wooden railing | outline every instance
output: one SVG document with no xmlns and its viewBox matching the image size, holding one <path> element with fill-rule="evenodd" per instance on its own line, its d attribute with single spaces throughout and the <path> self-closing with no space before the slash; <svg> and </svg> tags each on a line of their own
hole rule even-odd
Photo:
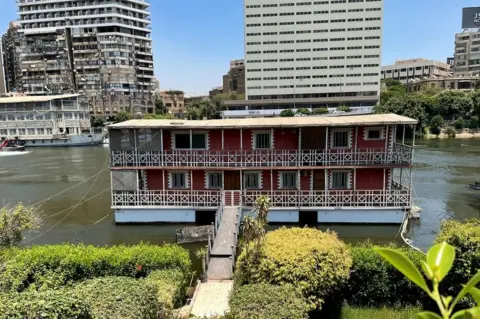
<svg viewBox="0 0 480 319">
<path fill-rule="evenodd" d="M 396 144 L 392 149 L 377 148 L 341 149 L 319 150 L 261 150 L 239 151 L 198 151 L 194 150 L 190 151 L 111 151 L 111 167 L 224 167 L 284 167 L 299 166 L 303 167 L 320 166 L 343 166 L 350 165 L 354 166 L 371 165 L 407 165 L 412 163 L 412 149 L 408 146 Z"/>
<path fill-rule="evenodd" d="M 285 208 L 290 207 L 303 208 L 307 207 L 316 208 L 361 207 L 406 207 L 410 206 L 410 191 L 403 186 L 403 189 L 383 190 L 348 190 L 336 191 L 332 190 L 328 191 L 245 191 L 241 193 L 241 207 L 253 207 L 257 198 L 263 195 L 267 196 L 271 199 L 272 207 L 277 208 Z M 222 205 L 222 193 L 219 191 L 113 191 L 112 196 L 112 207 L 117 208 L 132 207 L 136 208 L 141 207 L 205 207 L 216 209 Z M 217 218 L 216 224 L 219 225 L 219 219 L 221 215 Z"/>
</svg>

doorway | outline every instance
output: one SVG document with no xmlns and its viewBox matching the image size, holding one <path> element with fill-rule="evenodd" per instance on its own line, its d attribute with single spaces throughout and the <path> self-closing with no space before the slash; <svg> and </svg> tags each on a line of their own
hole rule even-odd
<svg viewBox="0 0 480 319">
<path fill-rule="evenodd" d="M 217 212 L 215 211 L 208 211 L 196 210 L 195 213 L 195 221 L 196 225 L 203 226 L 210 225 L 214 223 L 215 221 L 215 216 Z"/>
<path fill-rule="evenodd" d="M 326 185 L 325 177 L 325 170 L 315 170 L 314 173 L 313 190 L 316 191 L 325 191 L 325 183 Z"/>
<path fill-rule="evenodd" d="M 300 227 L 305 227 L 303 226 L 311 227 L 315 227 L 318 223 L 318 212 L 316 211 L 300 211 L 299 214 L 299 221 Z"/>
<path fill-rule="evenodd" d="M 224 174 L 224 190 L 240 190 L 241 188 L 241 184 L 240 179 L 241 181 L 240 175 L 241 171 L 225 171 Z"/>
</svg>

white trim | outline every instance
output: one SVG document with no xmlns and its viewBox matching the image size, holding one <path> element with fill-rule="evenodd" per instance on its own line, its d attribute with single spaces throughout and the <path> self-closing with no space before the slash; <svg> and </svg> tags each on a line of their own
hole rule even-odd
<svg viewBox="0 0 480 319">
<path fill-rule="evenodd" d="M 329 170 L 329 189 L 332 190 L 343 190 L 343 188 L 333 188 L 333 174 L 336 173 L 348 173 L 347 178 L 347 188 L 345 189 L 349 190 L 352 189 L 352 170 Z"/>
<path fill-rule="evenodd" d="M 192 130 L 191 135 L 190 132 L 180 131 L 171 131 L 171 149 L 174 150 L 194 150 L 192 151 L 201 150 L 209 150 L 210 142 L 210 140 L 209 131 L 193 131 Z M 205 144 L 206 148 L 194 148 L 196 149 L 191 148 L 192 144 L 189 148 L 176 148 L 175 145 L 175 135 L 177 135 L 178 134 L 186 134 L 190 135 L 190 142 L 191 145 L 191 136 L 194 134 L 204 134 L 205 136 Z"/>
<path fill-rule="evenodd" d="M 300 183 L 300 174 L 296 171 L 278 171 L 278 189 L 292 190 L 299 189 Z M 286 173 L 294 173 L 296 174 L 295 183 L 296 184 L 294 187 L 290 188 L 284 188 L 283 185 L 283 174 L 285 174 Z"/>
<path fill-rule="evenodd" d="M 204 181 L 205 189 L 221 190 L 224 186 L 223 185 L 224 176 L 223 171 L 205 171 L 204 174 Z M 220 187 L 211 187 L 209 184 L 209 175 L 211 175 L 212 174 L 220 174 L 221 176 L 221 183 Z"/>
<path fill-rule="evenodd" d="M 251 134 L 252 138 L 251 145 L 253 150 L 269 150 L 274 148 L 274 138 L 272 132 L 272 130 L 261 130 L 255 131 L 253 129 Z M 270 136 L 270 148 L 260 148 L 256 147 L 255 143 L 257 134 L 269 134 Z"/>
<path fill-rule="evenodd" d="M 190 185 L 190 173 L 187 171 L 172 171 L 168 172 L 168 188 L 171 189 L 189 189 Z M 179 173 L 184 174 L 185 174 L 185 184 L 186 184 L 184 188 L 173 188 L 173 185 L 172 174 L 176 173 L 175 174 Z"/>
<path fill-rule="evenodd" d="M 363 139 L 367 141 L 376 140 L 383 140 L 386 138 L 385 133 L 385 127 L 365 127 L 364 130 Z M 375 130 L 379 130 L 380 132 L 380 138 L 378 139 L 374 139 L 368 138 L 368 133 L 369 131 L 373 131 Z"/>
<path fill-rule="evenodd" d="M 256 174 L 258 175 L 258 179 L 259 187 L 257 188 L 247 188 L 246 185 L 244 185 L 242 184 L 243 189 L 248 190 L 262 190 L 263 188 L 263 176 L 262 171 L 246 171 L 241 175 L 244 177 L 242 183 L 245 183 L 246 180 L 245 177 L 246 174 Z"/>
<path fill-rule="evenodd" d="M 343 129 L 334 129 L 330 130 L 330 148 L 333 149 L 348 149 L 352 148 L 353 140 L 352 142 L 353 137 L 352 130 L 351 128 L 347 128 Z M 336 133 L 337 132 L 345 132 L 349 133 L 348 144 L 348 146 L 346 147 L 335 147 L 333 146 L 334 140 L 334 133 Z"/>
</svg>

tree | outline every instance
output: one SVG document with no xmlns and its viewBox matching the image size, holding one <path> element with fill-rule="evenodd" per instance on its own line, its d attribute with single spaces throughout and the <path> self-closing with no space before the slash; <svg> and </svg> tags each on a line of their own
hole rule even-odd
<svg viewBox="0 0 480 319">
<path fill-rule="evenodd" d="M 469 128 L 472 129 L 477 129 L 479 126 L 479 120 L 477 116 L 472 116 L 470 121 Z"/>
<path fill-rule="evenodd" d="M 471 98 L 473 103 L 473 109 L 474 107 L 473 113 L 478 116 L 480 116 L 480 90 L 474 90 L 470 95 Z"/>
<path fill-rule="evenodd" d="M 294 117 L 295 115 L 294 111 L 291 109 L 287 109 L 283 110 L 280 114 L 281 117 Z"/>
<path fill-rule="evenodd" d="M 444 117 L 457 115 L 458 114 L 465 114 L 473 110 L 473 104 L 472 97 L 468 94 L 461 91 L 447 90 L 438 94 L 437 98 L 438 104 L 438 113 Z"/>
<path fill-rule="evenodd" d="M 441 131 L 440 130 L 441 126 L 443 126 L 444 122 L 444 120 L 442 116 L 440 115 L 435 115 L 430 121 L 430 130 L 432 134 L 439 135 Z"/>
<path fill-rule="evenodd" d="M 166 114 L 168 111 L 164 104 L 162 99 L 158 97 L 157 97 L 155 101 L 155 114 Z"/>
<path fill-rule="evenodd" d="M 168 113 L 164 114 L 148 114 L 144 115 L 143 119 L 148 119 L 146 120 L 155 119 L 173 119 L 175 118 L 172 114 Z"/>
<path fill-rule="evenodd" d="M 127 121 L 132 119 L 132 117 L 130 113 L 124 112 L 118 112 L 116 116 L 115 115 L 114 123 L 119 123 Z"/>
<path fill-rule="evenodd" d="M 299 115 L 310 115 L 311 113 L 309 109 L 305 108 L 299 108 L 301 109 L 297 109 L 296 114 Z"/>
<path fill-rule="evenodd" d="M 105 125 L 106 121 L 105 117 L 101 116 L 91 117 L 91 126 L 94 127 L 103 127 Z"/>
<path fill-rule="evenodd" d="M 454 121 L 453 126 L 454 124 L 455 129 L 463 129 L 465 127 L 465 123 L 463 118 L 458 118 L 458 119 Z"/>
<path fill-rule="evenodd" d="M 27 207 L 20 204 L 14 207 L 4 207 L 0 209 L 0 248 L 16 246 L 24 239 L 24 234 L 29 231 L 39 228 L 43 219 L 41 214 L 36 207 Z"/>
</svg>

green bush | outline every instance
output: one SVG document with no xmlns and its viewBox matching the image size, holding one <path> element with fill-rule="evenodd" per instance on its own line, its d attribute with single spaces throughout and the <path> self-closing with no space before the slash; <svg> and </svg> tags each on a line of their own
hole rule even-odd
<svg viewBox="0 0 480 319">
<path fill-rule="evenodd" d="M 472 129 L 476 129 L 478 128 L 480 123 L 479 124 L 479 120 L 477 116 L 472 116 L 470 121 L 469 128 Z"/>
<path fill-rule="evenodd" d="M 442 116 L 441 115 L 437 115 L 433 117 L 432 118 L 430 122 L 430 131 L 432 134 L 439 135 L 441 131 L 440 129 L 444 124 L 444 120 Z"/>
<path fill-rule="evenodd" d="M 147 280 L 124 277 L 105 277 L 85 281 L 76 285 L 70 290 L 70 294 L 84 301 L 88 304 L 92 318 L 101 319 L 116 319 L 120 318 L 139 319 L 169 319 L 172 317 L 162 317 L 162 307 L 157 298 L 157 287 Z"/>
<path fill-rule="evenodd" d="M 291 109 L 287 109 L 283 110 L 280 114 L 281 117 L 294 117 L 295 115 L 294 111 Z"/>
<path fill-rule="evenodd" d="M 0 319 L 9 319 L 13 318 L 24 319 L 51 318 L 60 319 L 88 319 L 92 318 L 89 309 L 88 305 L 84 300 L 66 293 L 64 290 L 48 290 L 44 291 L 32 291 L 21 293 L 0 294 Z"/>
<path fill-rule="evenodd" d="M 188 251 L 176 245 L 169 245 L 159 246 L 143 244 L 132 246 L 96 247 L 91 246 L 65 244 L 67 245 L 43 246 L 35 246 L 23 249 L 14 248 L 4 254 L 5 263 L 0 270 L 0 291 L 22 291 L 28 288 L 33 289 L 39 289 L 43 287 L 59 287 L 82 280 L 98 277 L 111 276 L 144 277 L 154 270 L 169 269 L 177 269 L 186 277 L 190 270 L 191 264 Z"/>
<path fill-rule="evenodd" d="M 329 112 L 328 108 L 315 108 L 312 113 L 316 115 L 329 114 Z"/>
<path fill-rule="evenodd" d="M 311 113 L 309 109 L 305 108 L 300 108 L 299 110 L 298 108 L 296 113 L 300 115 L 310 115 Z"/>
<path fill-rule="evenodd" d="M 276 286 L 265 284 L 254 284 L 239 287 L 233 291 L 229 304 L 230 312 L 226 318 L 240 319 L 308 319 L 308 304 L 293 287 L 289 285 L 281 286 Z"/>
<path fill-rule="evenodd" d="M 293 284 L 311 304 L 313 308 L 320 309 L 327 296 L 339 290 L 348 279 L 352 262 L 348 249 L 344 243 L 340 241 L 335 233 L 325 232 L 308 228 L 283 228 L 266 234 L 262 248 L 258 253 L 252 253 L 252 249 L 244 249 L 239 257 L 235 277 L 239 284 L 247 284 L 264 283 L 276 285 L 282 285 Z"/>
<path fill-rule="evenodd" d="M 427 303 L 428 297 L 424 292 L 411 282 L 373 250 L 374 246 L 367 244 L 364 245 L 351 247 L 351 254 L 353 262 L 351 273 L 347 286 L 342 296 L 349 305 L 363 307 L 372 307 L 415 306 Z M 403 251 L 419 267 L 422 259 L 424 255 L 411 249 L 404 249 Z"/>
<path fill-rule="evenodd" d="M 337 109 L 337 111 L 346 112 L 350 112 L 351 110 L 349 106 L 339 106 Z"/>
<path fill-rule="evenodd" d="M 447 289 L 446 295 L 456 295 L 461 289 L 463 284 L 466 284 L 470 278 L 474 276 L 480 268 L 480 219 L 472 219 L 462 222 L 453 220 L 443 221 L 441 229 L 435 241 L 437 243 L 446 242 L 455 247 L 456 253 L 456 258 L 452 269 L 446 278 L 442 282 L 442 287 Z"/>
<path fill-rule="evenodd" d="M 157 290 L 157 298 L 163 308 L 165 313 L 163 317 L 168 318 L 168 314 L 171 314 L 171 311 L 176 308 L 181 307 L 186 294 L 186 279 L 183 273 L 177 270 L 161 270 L 157 271 L 152 271 L 146 279 L 146 280 L 156 286 Z"/>
<path fill-rule="evenodd" d="M 453 125 L 455 129 L 463 129 L 465 127 L 465 123 L 463 118 L 459 118 L 453 122 Z"/>
<path fill-rule="evenodd" d="M 448 137 L 453 138 L 457 137 L 456 136 L 456 132 L 454 128 L 450 126 L 445 129 L 445 133 Z"/>
</svg>

